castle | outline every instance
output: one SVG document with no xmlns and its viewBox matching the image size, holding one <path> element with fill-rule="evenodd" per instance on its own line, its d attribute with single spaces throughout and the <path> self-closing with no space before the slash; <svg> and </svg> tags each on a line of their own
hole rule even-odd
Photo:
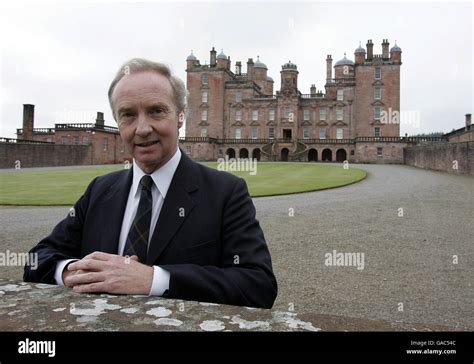
<svg viewBox="0 0 474 364">
<path fill-rule="evenodd" d="M 209 64 L 202 64 L 192 53 L 186 58 L 187 86 L 189 93 L 189 115 L 186 122 L 186 138 L 182 143 L 188 155 L 199 160 L 213 160 L 226 155 L 230 157 L 253 158 L 260 160 L 338 161 L 403 163 L 403 147 L 397 143 L 404 140 L 400 136 L 399 112 L 400 108 L 400 73 L 402 49 L 396 44 L 390 49 L 388 39 L 383 39 L 381 54 L 374 54 L 374 43 L 369 39 L 365 49 L 359 45 L 354 54 L 354 62 L 345 56 L 334 64 L 330 54 L 326 59 L 326 75 L 325 92 L 316 89 L 314 83 L 306 95 L 298 89 L 298 66 L 290 61 L 282 65 L 280 73 L 281 83 L 280 90 L 274 91 L 274 81 L 268 74 L 267 66 L 257 57 L 256 61 L 248 59 L 245 74 L 240 61 L 235 62 L 235 70 L 231 71 L 231 59 L 222 52 L 218 55 L 214 48 L 210 51 Z"/>
<path fill-rule="evenodd" d="M 239 60 L 231 72 L 231 59 L 222 52 L 218 55 L 214 48 L 210 52 L 209 64 L 203 64 L 191 53 L 186 60 L 189 113 L 186 121 L 186 136 L 180 138 L 180 148 L 194 160 L 210 161 L 225 157 L 234 158 L 252 158 L 261 161 L 339 162 L 370 163 L 402 163 L 453 172 L 449 166 L 453 159 L 462 160 L 462 167 L 454 173 L 473 173 L 474 167 L 470 158 L 474 132 L 471 126 L 471 114 L 466 114 L 466 127 L 440 137 L 400 137 L 400 86 L 401 48 L 395 44 L 391 49 L 386 38 L 382 43 L 382 54 L 373 54 L 373 40 L 368 41 L 365 49 L 360 46 L 354 51 L 354 61 L 344 57 L 333 65 L 331 54 L 326 57 L 326 80 L 324 92 L 312 85 L 308 94 L 302 94 L 298 88 L 298 67 L 289 61 L 281 66 L 281 89 L 274 92 L 274 80 L 269 76 L 267 67 L 259 58 L 254 62 L 252 58 L 248 59 L 246 73 L 242 73 L 242 65 Z M 19 162 L 25 167 L 108 164 L 123 163 L 131 159 L 116 127 L 105 125 L 104 114 L 100 111 L 92 123 L 58 123 L 52 128 L 34 128 L 34 105 L 25 104 L 23 111 L 23 129 L 17 129 L 18 139 L 0 138 L 0 168 L 16 168 Z M 429 154 L 435 150 L 440 151 L 436 158 Z"/>
</svg>

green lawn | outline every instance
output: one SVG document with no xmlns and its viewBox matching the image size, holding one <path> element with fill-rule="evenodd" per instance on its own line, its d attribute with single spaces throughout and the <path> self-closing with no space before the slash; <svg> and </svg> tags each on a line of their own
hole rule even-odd
<svg viewBox="0 0 474 364">
<path fill-rule="evenodd" d="M 24 170 L 3 172 L 0 173 L 0 205 L 72 205 L 82 194 L 90 181 L 96 176 L 119 170 L 124 166 L 107 166 L 102 168 L 92 167 L 51 170 L 41 172 Z M 342 186 L 362 180 L 366 177 L 366 172 L 362 170 L 353 168 L 345 169 L 340 165 L 326 165 L 303 163 L 258 163 L 257 175 L 251 175 L 247 172 L 231 172 L 242 177 L 247 181 L 250 193 L 253 197 L 305 192 Z M 217 163 L 205 163 L 210 167 L 217 168 Z"/>
</svg>

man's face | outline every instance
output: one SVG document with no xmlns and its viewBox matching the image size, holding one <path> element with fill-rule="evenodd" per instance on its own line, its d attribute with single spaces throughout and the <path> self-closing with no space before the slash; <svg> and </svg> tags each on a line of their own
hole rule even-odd
<svg viewBox="0 0 474 364">
<path fill-rule="evenodd" d="M 171 85 L 166 77 L 155 72 L 146 71 L 125 75 L 117 84 L 112 96 L 112 102 L 121 137 L 126 144 L 129 151 L 141 169 L 148 174 L 152 173 L 166 163 L 173 155 L 177 148 L 179 129 L 183 125 L 182 115 L 178 115 L 177 109 L 174 103 L 174 95 Z"/>
</svg>

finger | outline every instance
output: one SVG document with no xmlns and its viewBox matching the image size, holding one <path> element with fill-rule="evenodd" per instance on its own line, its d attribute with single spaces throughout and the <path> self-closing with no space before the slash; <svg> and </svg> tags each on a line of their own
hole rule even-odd
<svg viewBox="0 0 474 364">
<path fill-rule="evenodd" d="M 91 259 L 85 259 L 85 258 L 81 260 L 70 264 L 67 268 L 70 271 L 82 270 L 91 271 L 102 271 L 106 269 L 108 265 L 108 263 L 104 261 L 102 261 Z"/>
<path fill-rule="evenodd" d="M 91 283 L 102 282 L 104 281 L 104 277 L 101 273 L 89 272 L 87 273 L 79 274 L 75 274 L 67 277 L 66 279 L 66 283 L 68 286 L 72 286 Z"/>
<path fill-rule="evenodd" d="M 104 283 L 100 282 L 96 282 L 94 283 L 78 285 L 77 285 L 73 287 L 73 291 L 79 293 L 88 293 L 101 292 L 105 292 Z"/>
<path fill-rule="evenodd" d="M 110 260 L 111 258 L 116 256 L 115 254 L 111 254 L 103 252 L 97 251 L 94 252 L 84 257 L 83 259 L 87 258 L 88 259 L 100 260 L 105 261 Z"/>
<path fill-rule="evenodd" d="M 132 260 L 134 260 L 138 262 L 139 260 L 138 256 L 136 255 L 134 255 L 129 258 Z"/>
</svg>

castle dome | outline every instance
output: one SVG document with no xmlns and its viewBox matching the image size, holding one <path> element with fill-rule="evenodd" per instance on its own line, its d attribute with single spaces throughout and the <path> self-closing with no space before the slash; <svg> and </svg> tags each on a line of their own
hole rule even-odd
<svg viewBox="0 0 474 364">
<path fill-rule="evenodd" d="M 194 61 L 198 59 L 194 56 L 193 51 L 192 49 L 190 55 L 185 59 L 188 61 Z"/>
<path fill-rule="evenodd" d="M 361 46 L 361 42 L 359 42 L 359 46 L 355 51 L 354 53 L 356 54 L 361 53 L 365 54 L 366 53 L 365 49 Z"/>
<path fill-rule="evenodd" d="M 217 54 L 217 59 L 222 59 L 227 60 L 227 56 L 223 53 L 223 49 L 221 49 L 221 52 L 218 56 Z"/>
<path fill-rule="evenodd" d="M 396 42 L 395 41 L 395 45 L 390 49 L 390 52 L 402 52 L 401 48 L 398 46 Z"/>
<path fill-rule="evenodd" d="M 257 56 L 257 60 L 254 65 L 254 68 L 258 68 L 267 69 L 267 67 L 264 63 L 259 60 L 259 56 Z"/>
<path fill-rule="evenodd" d="M 351 60 L 346 58 L 346 54 L 344 54 L 344 58 L 338 61 L 335 65 L 336 66 L 349 65 L 353 66 L 354 64 L 355 63 Z"/>
<path fill-rule="evenodd" d="M 282 70 L 296 70 L 297 68 L 296 64 L 295 64 L 290 61 L 289 61 L 282 66 Z"/>
</svg>

